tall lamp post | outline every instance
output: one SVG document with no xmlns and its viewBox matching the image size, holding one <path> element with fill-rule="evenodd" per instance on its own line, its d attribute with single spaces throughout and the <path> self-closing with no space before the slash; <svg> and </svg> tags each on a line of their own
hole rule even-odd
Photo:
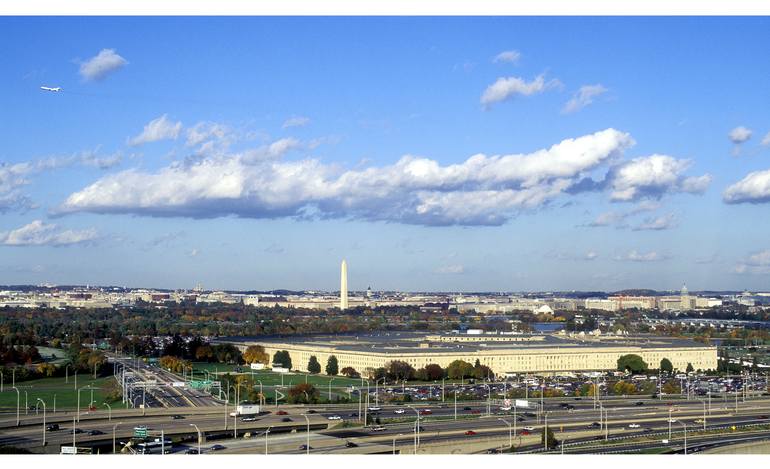
<svg viewBox="0 0 770 469">
<path fill-rule="evenodd" d="M 16 420 L 16 426 L 18 427 L 20 424 L 20 410 L 19 412 L 20 406 L 20 394 L 19 389 L 14 386 L 11 388 L 16 391 L 17 395 L 17 399 Z"/>
<path fill-rule="evenodd" d="M 197 425 L 192 423 L 188 425 L 195 427 L 198 437 L 197 444 L 198 455 L 199 454 L 200 456 L 201 452 L 201 432 Z"/>
<path fill-rule="evenodd" d="M 419 443 L 419 426 L 420 416 L 419 411 L 412 406 L 411 405 L 407 405 L 407 407 L 414 411 L 416 415 L 415 429 L 414 434 L 415 432 L 414 443 L 414 454 L 417 454 L 417 451 Z"/>
<path fill-rule="evenodd" d="M 105 402 L 105 403 L 102 404 L 108 408 L 108 421 L 111 421 L 111 408 L 110 404 L 109 404 Z"/>
<path fill-rule="evenodd" d="M 268 436 L 272 426 L 271 426 L 267 428 L 265 432 L 265 455 L 268 455 Z"/>
<path fill-rule="evenodd" d="M 679 420 L 676 420 L 676 422 L 683 426 L 684 430 L 684 453 L 686 456 L 687 452 L 687 427 L 685 423 Z"/>
<path fill-rule="evenodd" d="M 706 422 L 707 416 L 706 418 L 707 413 L 706 408 L 706 401 L 702 399 L 697 399 L 702 402 L 703 406 L 703 429 L 705 432 L 706 428 Z"/>
<path fill-rule="evenodd" d="M 42 431 L 43 429 L 42 445 L 46 447 L 46 404 L 41 398 L 37 398 L 38 402 L 42 403 L 43 407 L 43 426 Z"/>
<path fill-rule="evenodd" d="M 509 448 L 513 447 L 512 446 L 512 424 L 507 421 L 501 418 L 500 418 L 497 420 L 501 421 L 507 425 L 509 430 Z"/>
<path fill-rule="evenodd" d="M 84 389 L 90 388 L 90 384 L 85 386 L 77 390 L 77 401 L 76 405 L 77 411 L 77 420 L 79 423 L 80 419 L 80 401 L 81 403 L 80 396 L 80 392 Z"/>
<path fill-rule="evenodd" d="M 310 424 L 309 417 L 305 414 L 301 414 L 306 420 L 307 424 L 306 435 L 306 454 L 310 455 Z"/>
<path fill-rule="evenodd" d="M 116 452 L 116 429 L 121 423 L 122 422 L 117 422 L 117 423 L 113 425 L 112 444 L 113 442 L 113 454 L 117 453 Z"/>
</svg>

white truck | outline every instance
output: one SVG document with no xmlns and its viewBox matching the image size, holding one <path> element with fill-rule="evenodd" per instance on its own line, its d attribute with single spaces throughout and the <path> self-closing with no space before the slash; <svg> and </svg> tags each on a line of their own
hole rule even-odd
<svg viewBox="0 0 770 469">
<path fill-rule="evenodd" d="M 260 413 L 260 405 L 248 404 L 244 404 L 236 406 L 235 411 L 231 412 L 229 416 L 235 417 L 239 416 L 243 416 L 256 415 Z"/>
</svg>

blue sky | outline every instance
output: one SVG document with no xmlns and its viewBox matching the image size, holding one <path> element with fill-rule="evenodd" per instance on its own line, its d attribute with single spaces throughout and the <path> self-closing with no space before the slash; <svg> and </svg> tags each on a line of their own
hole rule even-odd
<svg viewBox="0 0 770 469">
<path fill-rule="evenodd" d="M 422 290 L 676 289 L 686 282 L 690 289 L 767 289 L 770 276 L 770 115 L 770 63 L 766 58 L 770 21 L 766 18 L 2 18 L 3 42 L 0 168 L 0 283 L 81 283 L 182 288 L 201 282 L 209 289 L 336 289 L 340 259 L 348 259 L 351 288 Z M 42 91 L 39 86 L 63 87 L 60 93 Z"/>
</svg>

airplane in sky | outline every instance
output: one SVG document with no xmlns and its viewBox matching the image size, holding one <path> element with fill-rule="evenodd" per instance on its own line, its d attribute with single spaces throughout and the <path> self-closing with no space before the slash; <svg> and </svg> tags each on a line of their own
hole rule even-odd
<svg viewBox="0 0 770 469">
<path fill-rule="evenodd" d="M 40 89 L 45 91 L 54 92 L 61 92 L 63 88 L 59 87 L 53 87 L 41 86 Z"/>
</svg>

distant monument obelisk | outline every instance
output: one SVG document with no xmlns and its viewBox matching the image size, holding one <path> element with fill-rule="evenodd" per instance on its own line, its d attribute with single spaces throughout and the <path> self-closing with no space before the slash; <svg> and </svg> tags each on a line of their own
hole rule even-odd
<svg viewBox="0 0 770 469">
<path fill-rule="evenodd" d="M 341 267 L 340 292 L 340 309 L 345 311 L 348 307 L 348 297 L 347 274 L 347 265 L 346 260 L 342 260 Z"/>
</svg>

